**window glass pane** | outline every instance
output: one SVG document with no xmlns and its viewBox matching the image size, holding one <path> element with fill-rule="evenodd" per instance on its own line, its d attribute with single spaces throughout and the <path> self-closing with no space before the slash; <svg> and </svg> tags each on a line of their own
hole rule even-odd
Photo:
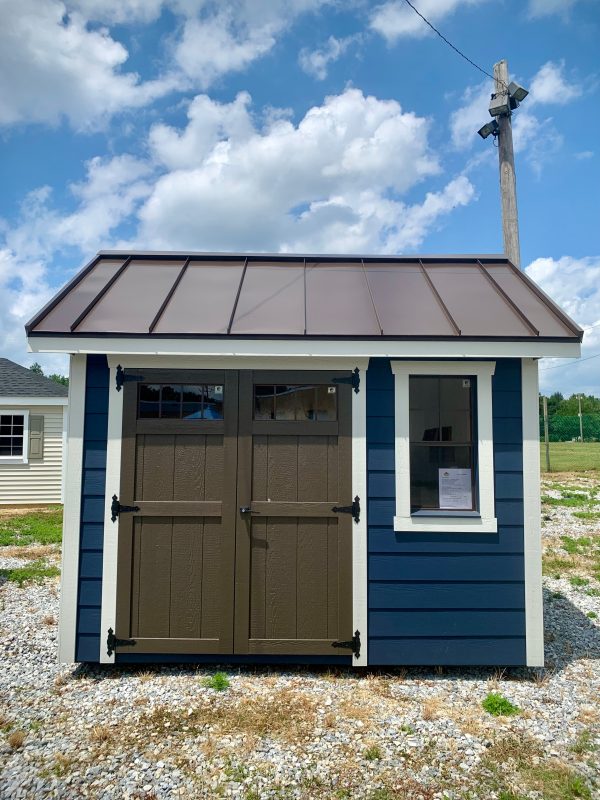
<svg viewBox="0 0 600 800">
<path fill-rule="evenodd" d="M 0 418 L 0 425 L 11 425 L 12 421 L 12 419 L 11 415 L 1 415 Z"/>
<path fill-rule="evenodd" d="M 280 420 L 290 420 L 303 421 L 315 419 L 315 386 L 300 386 L 278 385 L 275 390 L 276 391 L 275 406 L 275 419 Z"/>
<path fill-rule="evenodd" d="M 259 420 L 269 420 L 274 419 L 274 393 L 275 387 L 271 385 L 256 385 L 254 388 L 255 398 L 254 419 Z"/>
<path fill-rule="evenodd" d="M 426 509 L 439 509 L 439 470 L 456 468 L 465 469 L 472 469 L 471 452 L 472 448 L 468 446 L 436 445 L 431 446 L 411 444 L 410 451 L 411 497 L 411 510 Z M 471 488 L 471 502 L 464 507 L 468 510 L 472 510 L 474 506 Z"/>
<path fill-rule="evenodd" d="M 24 424 L 24 416 L 22 415 L 13 415 L 12 419 L 13 421 L 13 425 L 18 425 L 23 426 Z"/>
<path fill-rule="evenodd" d="M 141 384 L 139 388 L 139 418 L 159 418 L 159 413 L 160 385 Z"/>
<path fill-rule="evenodd" d="M 185 419 L 202 419 L 202 411 L 203 397 L 205 393 L 205 387 L 201 386 L 185 385 L 182 388 L 183 403 L 182 404 L 182 417 Z"/>
<path fill-rule="evenodd" d="M 11 447 L 9 443 L 8 444 L 6 439 L 0 439 L 0 456 L 10 456 L 11 454 Z"/>
<path fill-rule="evenodd" d="M 223 404 L 224 402 L 223 385 L 210 385 L 206 387 L 206 394 L 204 402 L 204 413 L 203 415 L 205 419 L 223 419 Z"/>
<path fill-rule="evenodd" d="M 12 426 L 8 424 L 0 424 L 0 436 L 10 436 L 12 432 Z"/>
<path fill-rule="evenodd" d="M 16 456 L 23 454 L 23 441 L 22 437 L 13 437 L 12 442 L 12 455 Z"/>
<path fill-rule="evenodd" d="M 181 414 L 181 401 L 182 387 L 179 385 L 166 384 L 161 386 L 161 407 L 160 414 L 161 418 L 180 418 Z"/>
<path fill-rule="evenodd" d="M 415 442 L 424 441 L 439 441 L 440 437 L 439 428 L 439 378 L 426 376 L 409 377 L 409 401 L 410 409 L 409 413 L 410 435 L 410 440 Z"/>
<path fill-rule="evenodd" d="M 337 419 L 337 387 L 333 386 L 321 386 L 316 386 L 316 417 L 318 421 L 333 420 Z"/>
<path fill-rule="evenodd" d="M 465 442 L 470 442 L 472 438 L 471 409 L 472 384 L 474 379 L 467 377 L 445 377 L 440 379 L 440 413 L 441 435 L 442 441 Z"/>
</svg>

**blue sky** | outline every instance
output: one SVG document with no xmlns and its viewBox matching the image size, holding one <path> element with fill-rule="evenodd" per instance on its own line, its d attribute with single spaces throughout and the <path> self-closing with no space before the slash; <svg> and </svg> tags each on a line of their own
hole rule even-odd
<svg viewBox="0 0 600 800">
<path fill-rule="evenodd" d="M 491 82 L 435 36 L 402 0 L 220 0 L 0 0 L 0 353 L 26 364 L 36 358 L 27 352 L 22 324 L 98 249 L 119 246 L 167 249 L 390 253 L 500 253 L 502 248 L 496 153 L 491 138 L 483 142 L 475 132 L 486 120 Z M 586 0 L 417 0 L 416 6 L 474 61 L 490 72 L 495 61 L 507 57 L 512 76 L 532 91 L 513 117 L 523 266 L 586 330 L 581 363 L 543 361 L 542 390 L 600 392 L 600 347 L 600 289 L 598 104 L 600 100 L 600 1 Z M 49 356 L 43 363 L 50 369 L 65 369 L 64 359 Z"/>
</svg>

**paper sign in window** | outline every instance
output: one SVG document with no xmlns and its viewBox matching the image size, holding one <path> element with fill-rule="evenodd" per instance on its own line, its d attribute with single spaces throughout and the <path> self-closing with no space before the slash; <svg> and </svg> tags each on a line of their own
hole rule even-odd
<svg viewBox="0 0 600 800">
<path fill-rule="evenodd" d="M 455 468 L 446 468 L 444 469 L 439 469 L 439 505 L 440 509 L 472 509 L 472 484 L 471 469 Z"/>
</svg>

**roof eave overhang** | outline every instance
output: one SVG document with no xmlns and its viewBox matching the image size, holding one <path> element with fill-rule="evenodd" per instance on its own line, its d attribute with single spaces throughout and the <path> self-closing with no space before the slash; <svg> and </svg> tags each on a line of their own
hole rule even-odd
<svg viewBox="0 0 600 800">
<path fill-rule="evenodd" d="M 154 355 L 221 357 L 253 355 L 267 356 L 382 357 L 432 358 L 506 357 L 527 358 L 560 357 L 571 358 L 580 356 L 581 346 L 579 339 L 572 337 L 557 338 L 525 337 L 484 338 L 480 337 L 406 337 L 286 336 L 216 336 L 182 335 L 175 337 L 129 335 L 125 334 L 86 335 L 33 333 L 28 336 L 29 351 L 38 353 Z"/>
</svg>

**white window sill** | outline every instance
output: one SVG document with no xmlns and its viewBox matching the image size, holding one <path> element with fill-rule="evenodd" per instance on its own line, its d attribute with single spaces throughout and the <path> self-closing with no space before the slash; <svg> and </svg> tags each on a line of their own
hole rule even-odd
<svg viewBox="0 0 600 800">
<path fill-rule="evenodd" d="M 497 518 L 483 518 L 478 515 L 453 516 L 427 515 L 416 515 L 406 517 L 394 516 L 394 532 L 412 532 L 417 531 L 425 533 L 437 532 L 460 533 L 497 533 Z"/>
</svg>

